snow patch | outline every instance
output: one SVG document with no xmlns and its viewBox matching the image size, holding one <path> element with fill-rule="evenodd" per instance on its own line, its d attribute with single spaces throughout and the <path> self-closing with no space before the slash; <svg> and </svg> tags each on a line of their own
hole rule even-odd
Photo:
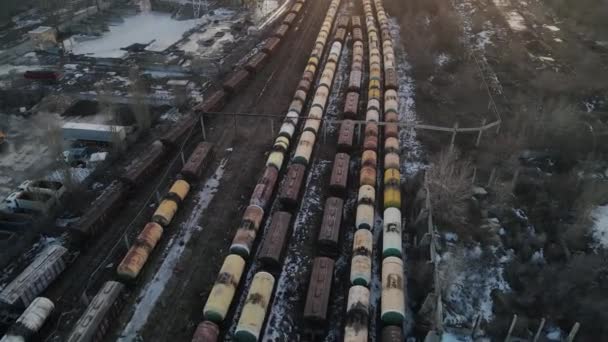
<svg viewBox="0 0 608 342">
<path fill-rule="evenodd" d="M 608 249 L 608 204 L 603 206 L 598 206 L 591 212 L 591 216 L 594 222 L 592 229 L 592 237 L 596 248 Z"/>
<path fill-rule="evenodd" d="M 518 12 L 514 11 L 510 11 L 506 13 L 505 12 L 505 17 L 510 27 L 513 31 L 525 31 L 527 28 L 525 24 L 524 18 Z"/>
</svg>

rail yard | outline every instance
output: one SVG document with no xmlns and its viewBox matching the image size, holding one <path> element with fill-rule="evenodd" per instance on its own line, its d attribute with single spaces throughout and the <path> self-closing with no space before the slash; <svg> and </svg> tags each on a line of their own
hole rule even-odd
<svg viewBox="0 0 608 342">
<path fill-rule="evenodd" d="M 8 193 L 0 212 L 3 254 L 0 263 L 0 342 L 25 341 L 272 341 L 386 341 L 574 341 L 580 328 L 585 339 L 599 334 L 568 316 L 555 316 L 549 304 L 536 311 L 508 295 L 527 287 L 513 280 L 513 274 L 527 276 L 532 270 L 508 272 L 507 265 L 523 258 L 514 240 L 526 234 L 539 251 L 527 253 L 535 265 L 559 253 L 560 263 L 583 255 L 560 236 L 535 232 L 535 210 L 508 202 L 502 191 L 516 198 L 533 172 L 551 176 L 538 159 L 554 167 L 552 156 L 544 150 L 541 158 L 507 155 L 494 145 L 506 145 L 499 130 L 518 131 L 519 118 L 503 100 L 513 82 L 498 91 L 503 74 L 480 51 L 484 46 L 460 39 L 458 63 L 478 63 L 477 87 L 487 88 L 488 104 L 481 114 L 471 109 L 467 118 L 458 111 L 453 127 L 435 112 L 416 119 L 414 95 L 426 94 L 421 108 L 439 109 L 450 101 L 429 101 L 434 75 L 415 79 L 428 88 L 413 86 L 413 76 L 423 63 L 407 43 L 421 43 L 403 18 L 428 9 L 418 2 L 410 7 L 393 0 L 305 0 L 213 2 L 129 1 L 101 1 L 77 11 L 79 0 L 70 6 L 80 17 L 68 26 L 63 9 L 56 8 L 34 24 L 49 24 L 30 31 L 11 51 L 35 46 L 40 68 L 23 67 L 23 58 L 10 62 L 17 69 L 1 80 L 8 99 L 18 91 L 41 95 L 39 99 L 12 99 L 1 105 L 17 113 L 0 126 L 1 193 Z M 127 35 L 126 23 L 145 26 L 148 20 L 177 25 L 152 39 L 123 37 L 114 47 L 118 35 Z M 493 157 L 534 164 L 532 168 L 499 175 L 493 158 L 491 173 L 482 162 Z M 440 54 L 433 69 L 442 87 L 449 82 L 441 68 L 450 58 Z M 459 0 L 445 4 L 461 15 L 474 4 Z M 40 52 L 50 31 L 66 34 Z M 478 161 L 472 173 L 464 167 L 448 158 Z M 445 217 L 468 216 L 464 224 L 451 226 Z M 6 38 L 26 31 L 18 25 L 8 25 Z M 32 10 L 12 20 L 32 21 Z M 594 95 L 594 106 L 603 106 L 602 95 Z M 464 15 L 464 35 L 472 23 Z M 435 152 L 435 145 L 447 146 L 448 151 Z M 487 16 L 484 1 L 475 4 Z M 465 185 L 453 184 L 447 179 L 462 179 Z M 594 139 L 594 154 L 603 154 Z M 22 135 L 31 124 L 32 136 Z"/>
</svg>

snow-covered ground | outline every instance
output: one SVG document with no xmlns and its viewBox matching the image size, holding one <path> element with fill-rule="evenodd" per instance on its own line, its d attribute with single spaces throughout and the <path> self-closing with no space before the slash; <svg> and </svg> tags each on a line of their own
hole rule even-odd
<svg viewBox="0 0 608 342">
<path fill-rule="evenodd" d="M 481 316 L 482 321 L 489 322 L 493 319 L 493 303 L 491 295 L 492 290 L 510 291 L 510 287 L 503 277 L 504 266 L 511 260 L 511 255 L 495 248 L 483 250 L 480 246 L 468 247 L 458 244 L 448 243 L 447 251 L 440 255 L 439 271 L 442 282 L 444 310 L 444 324 L 449 327 L 471 326 L 478 314 Z"/>
<path fill-rule="evenodd" d="M 182 20 L 180 21 L 171 18 L 170 14 L 154 12 L 145 12 L 124 18 L 124 21 L 115 25 L 109 27 L 109 31 L 104 33 L 101 38 L 82 41 L 78 41 L 73 37 L 64 41 L 66 48 L 76 54 L 82 54 L 97 57 L 121 58 L 128 52 L 120 49 L 135 43 L 139 43 L 146 44 L 152 42 L 145 50 L 159 52 L 164 50 L 179 40 L 185 32 L 204 22 L 203 19 Z"/>
<path fill-rule="evenodd" d="M 599 206 L 592 211 L 591 215 L 594 221 L 592 229 L 592 236 L 594 243 L 594 247 L 604 249 L 608 249 L 608 204 L 603 206 Z"/>
<path fill-rule="evenodd" d="M 400 31 L 400 26 L 395 18 L 390 18 L 389 23 L 389 27 L 393 38 L 399 84 L 398 94 L 399 100 L 399 120 L 403 123 L 415 124 L 417 121 L 417 117 L 415 109 L 415 87 L 413 79 L 410 75 L 411 67 L 407 60 L 407 55 L 401 40 Z M 424 159 L 424 150 L 418 138 L 414 128 L 408 129 L 402 128 L 399 133 L 399 138 L 401 150 L 401 174 L 403 179 L 415 176 L 418 172 L 426 167 Z M 450 58 L 446 56 L 443 58 Z"/>
<path fill-rule="evenodd" d="M 180 225 L 180 231 L 168 244 L 164 254 L 164 259 L 154 278 L 149 282 L 145 286 L 138 295 L 138 300 L 130 320 L 122 332 L 118 340 L 121 341 L 135 341 L 140 331 L 145 325 L 149 316 L 163 293 L 167 284 L 173 275 L 174 269 L 181 257 L 190 239 L 195 232 L 204 230 L 204 227 L 198 225 L 203 213 L 207 208 L 213 199 L 218 190 L 229 157 L 223 159 L 211 178 L 209 178 L 196 196 L 197 203 L 193 210 L 191 215 L 185 222 Z"/>
</svg>

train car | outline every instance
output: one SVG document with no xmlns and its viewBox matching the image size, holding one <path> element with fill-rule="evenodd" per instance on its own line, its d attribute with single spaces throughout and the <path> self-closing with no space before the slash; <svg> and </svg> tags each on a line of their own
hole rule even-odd
<svg viewBox="0 0 608 342">
<path fill-rule="evenodd" d="M 271 165 L 272 166 L 266 166 L 262 176 L 259 180 L 255 187 L 252 195 L 250 198 L 250 204 L 258 206 L 266 210 L 270 203 L 278 178 L 279 172 L 277 168 Z"/>
<path fill-rule="evenodd" d="M 262 51 L 270 55 L 272 55 L 278 48 L 281 42 L 281 39 L 277 37 L 270 37 L 265 43 L 262 48 Z"/>
<path fill-rule="evenodd" d="M 352 16 L 351 19 L 352 27 L 355 28 L 361 28 L 361 18 L 358 16 Z"/>
<path fill-rule="evenodd" d="M 347 301 L 346 322 L 343 342 L 368 342 L 368 331 L 370 304 L 370 293 L 367 287 L 355 285 L 350 288 Z"/>
<path fill-rule="evenodd" d="M 303 317 L 309 331 L 317 331 L 321 332 L 327 325 L 327 315 L 333 277 L 334 263 L 332 259 L 325 257 L 316 257 L 313 261 L 313 265 L 308 288 L 304 310 Z"/>
<path fill-rule="evenodd" d="M 109 218 L 114 216 L 122 206 L 126 197 L 127 191 L 127 187 L 122 183 L 118 181 L 114 181 L 103 191 L 101 195 L 92 202 L 89 209 L 81 216 L 75 224 L 69 224 L 68 229 L 78 237 L 91 237 L 96 235 Z"/>
<path fill-rule="evenodd" d="M 318 244 L 319 252 L 323 255 L 333 257 L 337 256 L 339 253 L 339 242 L 341 226 L 343 207 L 344 202 L 343 199 L 335 197 L 330 197 L 326 199 L 323 216 L 318 238 Z"/>
<path fill-rule="evenodd" d="M 288 13 L 283 20 L 283 24 L 285 24 L 291 26 L 294 22 L 297 17 L 297 14 L 295 13 Z"/>
<path fill-rule="evenodd" d="M 226 80 L 222 85 L 225 91 L 231 94 L 234 94 L 243 88 L 251 74 L 246 70 L 240 69 L 233 72 Z"/>
<path fill-rule="evenodd" d="M 349 28 L 350 18 L 347 16 L 340 16 L 337 21 L 336 23 L 338 28 L 342 28 L 342 29 L 346 30 Z"/>
<path fill-rule="evenodd" d="M 363 166 L 360 171 L 360 179 L 359 183 L 362 185 L 366 185 L 375 186 L 376 184 L 376 169 L 375 167 Z"/>
<path fill-rule="evenodd" d="M 355 125 L 353 121 L 349 120 L 345 120 L 341 123 L 340 127 L 337 145 L 338 151 L 345 153 L 350 153 L 353 149 L 354 138 L 355 130 Z"/>
<path fill-rule="evenodd" d="M 158 169 L 165 154 L 166 150 L 162 142 L 160 141 L 156 141 L 150 145 L 143 154 L 132 160 L 124 169 L 119 176 L 122 181 L 132 186 L 137 186 L 143 183 L 154 172 Z"/>
<path fill-rule="evenodd" d="M 202 103 L 194 108 L 194 112 L 200 112 L 205 113 L 216 112 L 222 109 L 225 104 L 228 94 L 222 89 L 220 89 L 215 91 L 210 95 L 205 98 Z"/>
<path fill-rule="evenodd" d="M 392 153 L 390 152 L 398 153 L 400 152 L 400 148 L 398 139 L 390 137 L 385 139 L 385 142 L 384 149 L 386 153 Z"/>
<path fill-rule="evenodd" d="M 238 322 L 235 330 L 234 337 L 237 341 L 249 342 L 250 341 L 258 341 L 267 313 L 267 309 L 270 304 L 275 282 L 275 278 L 270 274 L 262 271 L 255 274 L 254 276 Z"/>
<path fill-rule="evenodd" d="M 362 30 L 359 28 L 353 28 L 352 34 L 353 36 L 353 40 L 356 41 L 360 41 L 362 42 L 364 38 Z"/>
<path fill-rule="evenodd" d="M 124 302 L 122 295 L 125 287 L 122 283 L 114 281 L 107 281 L 92 300 L 83 314 L 76 323 L 66 342 L 80 342 L 101 341 L 109 329 L 111 321 L 115 319 L 119 314 Z"/>
<path fill-rule="evenodd" d="M 341 43 L 344 43 L 346 36 L 347 31 L 343 28 L 338 28 L 334 36 L 335 41 L 337 41 Z"/>
<path fill-rule="evenodd" d="M 274 31 L 273 36 L 278 38 L 283 39 L 287 34 L 289 30 L 290 26 L 285 24 L 282 24 Z"/>
<path fill-rule="evenodd" d="M 155 222 L 163 226 L 163 227 L 167 227 L 171 222 L 178 209 L 178 203 L 175 199 L 169 198 L 164 198 L 160 203 L 153 214 L 152 219 Z"/>
<path fill-rule="evenodd" d="M 141 271 L 150 255 L 160 239 L 163 233 L 163 228 L 158 224 L 154 222 L 148 222 L 145 226 L 118 266 L 116 271 L 119 278 L 124 280 L 131 281 L 135 279 Z"/>
<path fill-rule="evenodd" d="M 376 151 L 372 150 L 365 150 L 362 155 L 361 161 L 361 165 L 364 167 L 376 168 L 377 166 L 377 155 Z"/>
<path fill-rule="evenodd" d="M 382 342 L 401 342 L 405 340 L 403 335 L 402 328 L 401 326 L 389 325 L 391 326 L 387 326 L 383 327 L 382 332 Z"/>
<path fill-rule="evenodd" d="M 197 327 L 194 334 L 191 342 L 217 342 L 219 336 L 220 330 L 218 325 L 210 321 L 202 321 Z"/>
<path fill-rule="evenodd" d="M 249 257 L 258 231 L 264 216 L 264 211 L 261 207 L 253 205 L 249 205 L 244 212 L 242 220 L 233 239 L 232 244 L 230 247 L 230 252 L 241 256 L 245 258 Z"/>
<path fill-rule="evenodd" d="M 285 152 L 281 151 L 274 151 L 269 154 L 266 164 L 266 167 L 274 167 L 278 170 L 281 170 L 284 160 L 285 156 Z"/>
<path fill-rule="evenodd" d="M 351 119 L 355 120 L 356 119 L 358 115 L 359 99 L 359 93 L 357 92 L 348 92 L 346 96 L 346 98 L 343 113 L 343 117 L 347 119 Z"/>
<path fill-rule="evenodd" d="M 398 257 L 402 257 L 402 238 L 401 223 L 402 219 L 400 210 L 395 208 L 388 208 L 384 211 L 383 230 L 383 257 L 385 258 L 391 256 Z"/>
<path fill-rule="evenodd" d="M 315 143 L 316 137 L 315 133 L 307 130 L 302 133 L 295 151 L 293 159 L 293 162 L 305 166 L 309 164 L 311 158 Z M 319 120 L 311 120 L 317 122 Z"/>
<path fill-rule="evenodd" d="M 399 128 L 398 124 L 394 123 L 387 123 L 386 125 L 385 123 L 384 130 L 385 138 L 389 138 L 390 137 L 394 138 L 398 138 L 399 132 Z"/>
<path fill-rule="evenodd" d="M 385 153 L 384 164 L 385 169 L 397 169 L 397 171 L 400 167 L 400 158 L 398 154 L 393 152 Z"/>
<path fill-rule="evenodd" d="M 362 78 L 362 71 L 360 70 L 355 70 L 351 71 L 349 76 L 348 91 L 355 92 L 359 92 L 360 90 Z"/>
<path fill-rule="evenodd" d="M 369 135 L 365 137 L 363 146 L 364 150 L 377 150 L 378 148 L 378 136 L 376 135 Z"/>
<path fill-rule="evenodd" d="M 213 149 L 214 145 L 211 143 L 202 141 L 198 144 L 182 168 L 180 172 L 183 177 L 187 180 L 192 183 L 199 181 L 203 171 L 206 169 L 210 162 L 213 157 Z"/>
<path fill-rule="evenodd" d="M 364 229 L 358 229 L 355 233 L 353 244 L 353 256 L 351 262 L 350 280 L 352 285 L 356 285 L 369 286 L 371 279 L 371 268 L 372 260 L 371 260 L 373 244 L 373 236 L 370 230 Z"/>
<path fill-rule="evenodd" d="M 251 57 L 245 65 L 244 68 L 251 73 L 256 73 L 260 71 L 263 67 L 266 62 L 267 62 L 269 55 L 264 52 L 258 52 L 258 53 Z"/>
<path fill-rule="evenodd" d="M 293 13 L 297 14 L 301 11 L 303 7 L 303 2 L 305 1 L 301 1 L 297 2 L 291 7 L 290 12 Z"/>
<path fill-rule="evenodd" d="M 293 164 L 289 165 L 285 179 L 282 185 L 279 194 L 279 201 L 286 207 L 290 209 L 296 208 L 299 202 L 300 193 L 302 188 L 304 184 L 304 180 L 306 172 L 306 166 L 299 164 Z"/>
<path fill-rule="evenodd" d="M 168 148 L 178 148 L 179 144 L 188 134 L 192 128 L 196 125 L 197 121 L 193 115 L 187 115 L 173 125 L 163 134 L 159 140 Z"/>
<path fill-rule="evenodd" d="M 0 292 L 0 303 L 2 303 L 17 308 L 26 308 L 36 296 L 46 289 L 66 268 L 66 263 L 65 258 L 69 250 L 60 245 L 50 245 L 43 250 L 23 271 Z"/>
<path fill-rule="evenodd" d="M 332 195 L 339 197 L 345 197 L 347 192 L 347 186 L 349 174 L 350 156 L 345 153 L 336 153 L 332 169 L 329 186 L 329 190 Z"/>
<path fill-rule="evenodd" d="M 226 257 L 204 307 L 203 312 L 204 318 L 217 324 L 221 324 L 225 317 L 229 309 L 240 281 L 245 265 L 245 260 L 240 256 L 235 254 L 231 254 Z"/>
<path fill-rule="evenodd" d="M 260 246 L 257 256 L 259 261 L 263 264 L 265 270 L 273 272 L 279 272 L 282 264 L 281 260 L 283 252 L 287 243 L 289 235 L 290 222 L 292 217 L 291 213 L 283 211 L 278 211 L 273 214 L 270 225 L 267 232 L 265 234 L 264 239 Z"/>
<path fill-rule="evenodd" d="M 0 341 L 1 342 L 22 342 L 30 340 L 42 327 L 51 314 L 55 307 L 53 302 L 47 298 L 43 297 L 36 297 L 12 326 L 7 330 L 5 336 Z"/>
<path fill-rule="evenodd" d="M 405 297 L 404 292 L 405 284 L 405 280 L 403 268 L 403 262 L 400 258 L 394 257 L 388 257 L 383 259 L 382 266 L 382 283 L 381 306 L 381 320 L 387 325 L 401 325 L 405 317 Z"/>
<path fill-rule="evenodd" d="M 384 177 L 384 207 L 387 208 L 391 207 L 399 209 L 401 208 L 400 178 L 399 170 L 395 169 L 386 169 Z"/>
</svg>

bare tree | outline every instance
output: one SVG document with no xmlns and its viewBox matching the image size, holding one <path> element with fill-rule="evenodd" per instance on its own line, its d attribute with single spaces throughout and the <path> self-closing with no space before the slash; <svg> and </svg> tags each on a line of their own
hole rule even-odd
<svg viewBox="0 0 608 342">
<path fill-rule="evenodd" d="M 472 196 L 471 181 L 472 169 L 469 161 L 463 161 L 458 159 L 458 152 L 445 150 L 432 158 L 431 163 L 431 167 L 428 171 L 428 179 L 434 218 L 438 223 L 446 225 L 463 225 L 467 223 L 468 203 Z"/>
</svg>

